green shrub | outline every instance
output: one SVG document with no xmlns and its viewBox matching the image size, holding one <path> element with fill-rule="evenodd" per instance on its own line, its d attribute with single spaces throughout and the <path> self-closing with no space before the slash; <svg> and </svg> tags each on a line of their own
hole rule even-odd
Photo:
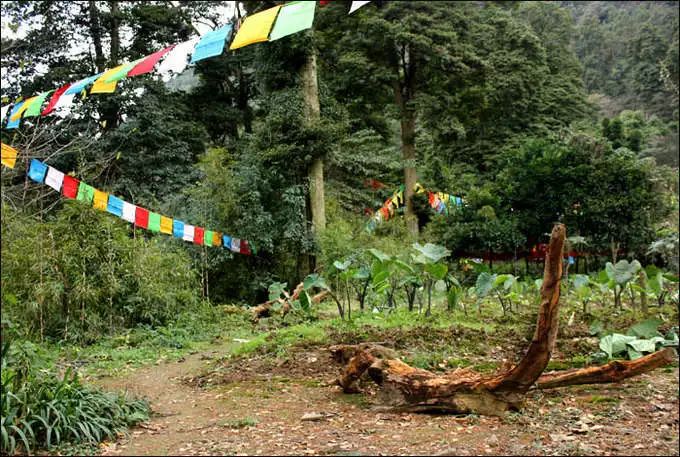
<svg viewBox="0 0 680 457">
<path fill-rule="evenodd" d="M 76 373 L 67 370 L 60 380 L 55 373 L 45 369 L 37 370 L 31 352 L 20 346 L 11 349 L 8 341 L 1 347 L 0 420 L 1 450 L 3 454 L 29 453 L 67 443 L 84 443 L 95 444 L 107 439 L 111 439 L 131 425 L 147 419 L 150 410 L 146 401 L 129 399 L 121 395 L 105 392 L 82 385 Z"/>
</svg>

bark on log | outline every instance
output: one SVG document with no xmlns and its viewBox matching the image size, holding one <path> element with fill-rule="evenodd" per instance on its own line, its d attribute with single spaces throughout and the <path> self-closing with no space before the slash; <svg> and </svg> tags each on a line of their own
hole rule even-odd
<svg viewBox="0 0 680 457">
<path fill-rule="evenodd" d="M 676 360 L 675 350 L 669 347 L 631 361 L 613 361 L 603 366 L 582 368 L 557 372 L 546 373 L 540 376 L 536 383 L 536 389 L 546 389 L 574 385 L 618 382 L 624 379 L 632 377 L 669 364 Z"/>
</svg>

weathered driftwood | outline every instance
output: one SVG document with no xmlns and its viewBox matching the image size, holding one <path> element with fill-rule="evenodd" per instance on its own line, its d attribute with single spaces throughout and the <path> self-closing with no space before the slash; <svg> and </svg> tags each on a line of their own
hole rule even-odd
<svg viewBox="0 0 680 457">
<path fill-rule="evenodd" d="M 272 308 L 275 303 L 281 303 L 281 313 L 284 317 L 291 309 L 291 302 L 299 298 L 299 296 L 303 289 L 303 283 L 300 283 L 293 291 L 292 295 L 289 295 L 284 291 L 285 298 L 280 298 L 268 301 L 254 307 L 251 310 L 252 317 L 251 318 L 253 322 L 257 322 L 260 318 L 272 316 L 271 315 Z M 328 295 L 328 291 L 322 291 L 312 297 L 312 303 L 319 303 Z"/>
<path fill-rule="evenodd" d="M 522 406 L 527 390 L 537 385 L 542 388 L 580 383 L 616 381 L 663 365 L 673 358 L 673 351 L 661 351 L 633 362 L 613 362 L 602 367 L 580 369 L 560 374 L 543 374 L 554 348 L 558 326 L 560 284 L 562 273 L 562 253 L 566 232 L 564 225 L 558 224 L 553 228 L 546 257 L 540 307 L 534 336 L 525 354 L 518 364 L 503 367 L 497 374 L 490 376 L 481 374 L 469 369 L 459 369 L 440 375 L 412 367 L 384 352 L 380 353 L 372 345 L 335 348 L 336 360 L 347 363 L 337 383 L 348 393 L 357 391 L 357 380 L 366 372 L 381 388 L 382 401 L 396 409 L 410 411 L 437 411 L 455 413 L 476 413 L 488 415 L 499 415 L 509 410 L 515 410 Z"/>
</svg>

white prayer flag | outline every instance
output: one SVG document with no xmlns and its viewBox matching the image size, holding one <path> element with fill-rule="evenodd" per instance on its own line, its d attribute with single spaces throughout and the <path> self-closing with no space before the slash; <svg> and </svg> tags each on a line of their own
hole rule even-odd
<svg viewBox="0 0 680 457">
<path fill-rule="evenodd" d="M 236 238 L 232 238 L 231 245 L 231 250 L 234 252 L 240 252 L 240 239 Z"/>
<path fill-rule="evenodd" d="M 123 202 L 122 218 L 125 220 L 129 222 L 134 223 L 135 221 L 136 210 L 136 206 L 127 202 Z"/>
<path fill-rule="evenodd" d="M 53 168 L 49 165 L 47 174 L 45 180 L 45 184 L 46 184 L 58 192 L 60 192 L 63 183 L 64 177 L 64 173 Z"/>
<path fill-rule="evenodd" d="M 200 38 L 201 37 L 195 37 L 195 38 L 181 43 L 174 47 L 164 58 L 157 69 L 163 80 L 164 81 L 169 81 L 173 76 L 183 72 L 189 64 L 189 57 L 193 54 L 194 48 Z"/>
<path fill-rule="evenodd" d="M 353 1 L 351 5 L 350 10 L 348 14 L 351 14 L 355 11 L 369 3 L 371 2 L 369 1 Z"/>
<path fill-rule="evenodd" d="M 193 242 L 194 240 L 194 231 L 195 227 L 192 225 L 184 224 L 183 240 Z"/>
</svg>

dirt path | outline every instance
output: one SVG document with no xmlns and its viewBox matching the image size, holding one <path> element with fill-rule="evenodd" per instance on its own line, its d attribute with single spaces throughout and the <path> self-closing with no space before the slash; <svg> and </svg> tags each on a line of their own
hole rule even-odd
<svg viewBox="0 0 680 457">
<path fill-rule="evenodd" d="M 365 395 L 344 395 L 335 388 L 324 386 L 318 379 L 296 369 L 294 378 L 281 377 L 285 369 L 253 373 L 245 367 L 232 367 L 234 371 L 242 374 L 224 384 L 206 388 L 192 387 L 182 380 L 200 373 L 219 353 L 215 351 L 191 355 L 180 362 L 141 368 L 122 379 L 103 379 L 99 383 L 110 389 L 122 389 L 149 398 L 155 415 L 148 423 L 133 430 L 128 438 L 102 446 L 103 455 L 262 455 L 305 454 L 346 455 L 373 454 L 462 455 L 487 454 L 543 455 L 562 454 L 678 455 L 678 369 L 660 370 L 617 385 L 579 387 L 530 394 L 524 412 L 501 418 L 436 416 L 384 413 L 372 410 Z M 322 416 L 317 420 L 302 420 L 312 414 Z M 317 363 L 316 358 L 311 358 L 310 367 Z"/>
</svg>

